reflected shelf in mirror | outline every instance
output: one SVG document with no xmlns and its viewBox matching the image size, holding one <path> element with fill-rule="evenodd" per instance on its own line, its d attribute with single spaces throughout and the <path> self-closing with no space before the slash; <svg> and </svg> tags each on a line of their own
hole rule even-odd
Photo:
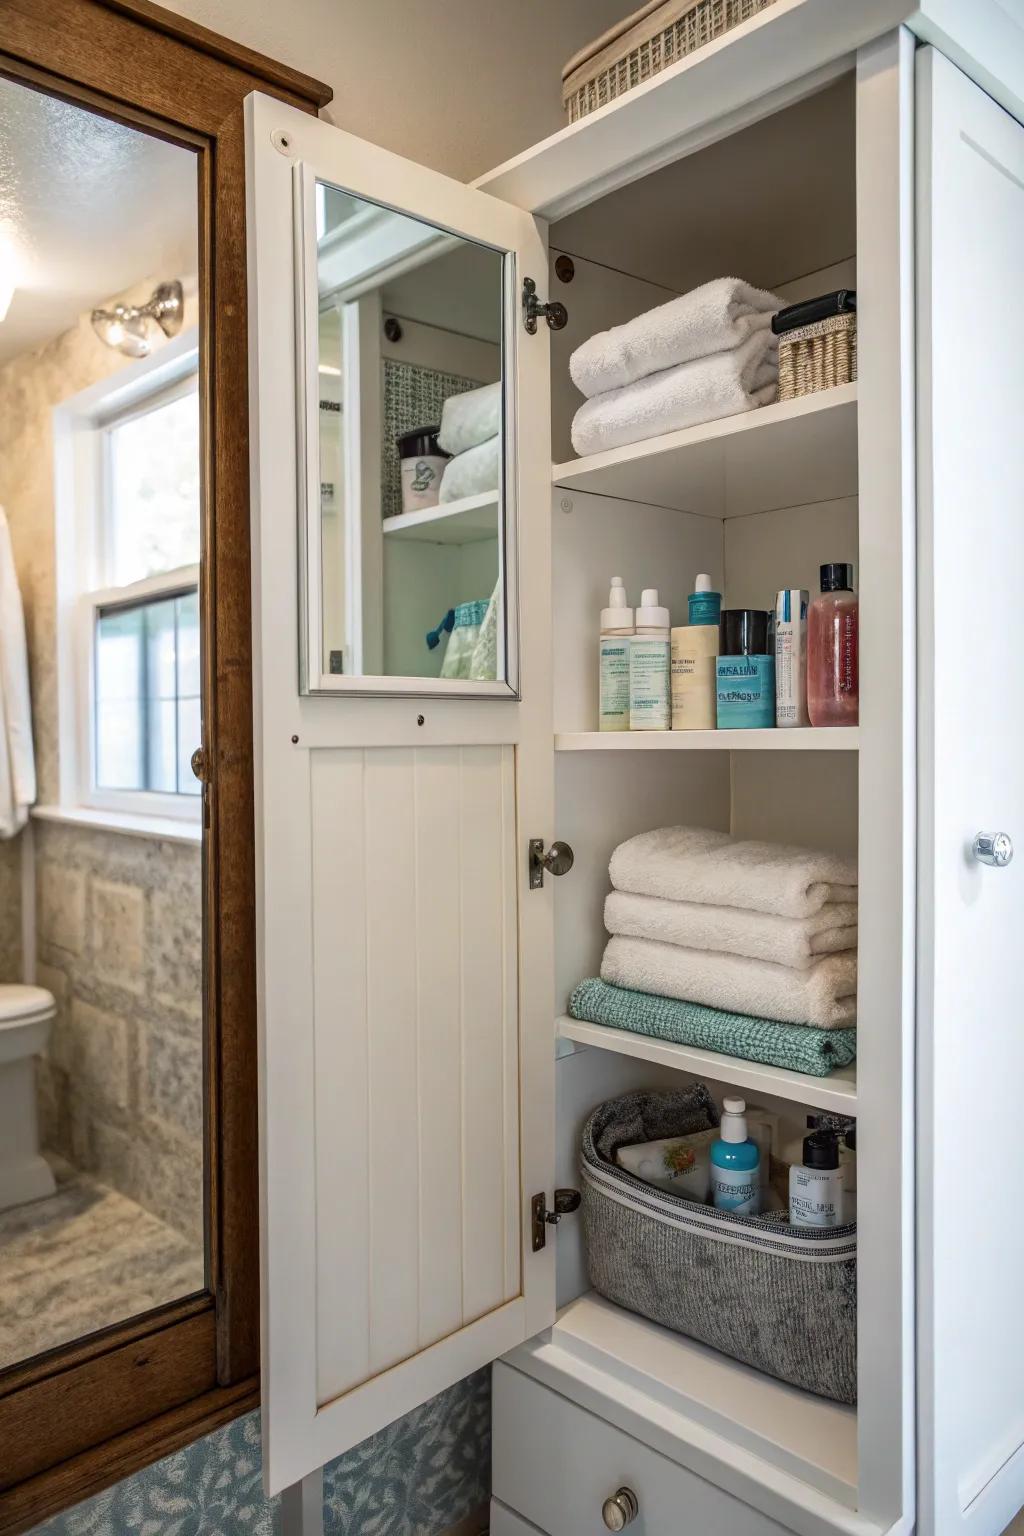
<svg viewBox="0 0 1024 1536">
<path fill-rule="evenodd" d="M 497 537 L 499 530 L 499 493 L 494 490 L 418 511 L 400 514 L 383 520 L 383 529 L 385 536 L 406 541 L 445 544 L 467 544 Z"/>
</svg>

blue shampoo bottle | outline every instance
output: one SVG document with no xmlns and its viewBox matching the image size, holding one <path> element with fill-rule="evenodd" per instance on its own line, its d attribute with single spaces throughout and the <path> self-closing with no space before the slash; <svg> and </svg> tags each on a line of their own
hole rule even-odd
<svg viewBox="0 0 1024 1536">
<path fill-rule="evenodd" d="M 727 1097 L 723 1101 L 723 1111 L 719 1139 L 712 1144 L 710 1152 L 712 1198 L 716 1208 L 742 1215 L 757 1215 L 761 1208 L 760 1155 L 758 1144 L 748 1137 L 745 1100 Z"/>
</svg>

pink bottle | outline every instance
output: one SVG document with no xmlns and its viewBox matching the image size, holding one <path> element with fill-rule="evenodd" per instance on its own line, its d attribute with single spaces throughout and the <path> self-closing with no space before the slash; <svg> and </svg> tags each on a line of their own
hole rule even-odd
<svg viewBox="0 0 1024 1536">
<path fill-rule="evenodd" d="M 853 567 L 846 562 L 820 566 L 821 594 L 812 601 L 808 612 L 807 703 L 812 727 L 857 726 L 859 709 L 858 640 L 858 599 L 852 589 Z"/>
</svg>

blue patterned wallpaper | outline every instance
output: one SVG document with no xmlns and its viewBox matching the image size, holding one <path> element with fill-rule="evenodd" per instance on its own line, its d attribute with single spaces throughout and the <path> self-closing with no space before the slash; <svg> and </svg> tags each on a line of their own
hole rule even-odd
<svg viewBox="0 0 1024 1536">
<path fill-rule="evenodd" d="M 325 1471 L 325 1530 L 328 1536 L 437 1536 L 463 1519 L 490 1496 L 490 1383 L 487 1369 L 473 1375 L 328 1465 Z M 275 1501 L 266 1500 L 261 1485 L 259 1414 L 252 1413 L 35 1529 L 31 1536 L 220 1536 L 273 1536 Z"/>
</svg>

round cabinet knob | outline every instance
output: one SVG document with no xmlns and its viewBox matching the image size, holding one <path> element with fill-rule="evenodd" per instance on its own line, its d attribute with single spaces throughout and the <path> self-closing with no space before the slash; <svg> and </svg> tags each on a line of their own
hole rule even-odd
<svg viewBox="0 0 1024 1536">
<path fill-rule="evenodd" d="M 620 1487 L 615 1494 L 605 1501 L 602 1508 L 603 1523 L 608 1530 L 616 1532 L 622 1531 L 636 1519 L 639 1513 L 639 1506 L 636 1494 L 629 1487 Z"/>
<path fill-rule="evenodd" d="M 973 854 L 978 861 L 996 868 L 1004 868 L 1011 863 L 1013 856 L 1013 844 L 1008 834 L 1001 832 L 991 833 L 979 832 L 974 839 Z"/>
<path fill-rule="evenodd" d="M 565 841 L 555 841 L 543 857 L 543 863 L 548 872 L 554 876 L 561 876 L 567 873 L 572 869 L 574 862 L 574 851 Z"/>
</svg>

